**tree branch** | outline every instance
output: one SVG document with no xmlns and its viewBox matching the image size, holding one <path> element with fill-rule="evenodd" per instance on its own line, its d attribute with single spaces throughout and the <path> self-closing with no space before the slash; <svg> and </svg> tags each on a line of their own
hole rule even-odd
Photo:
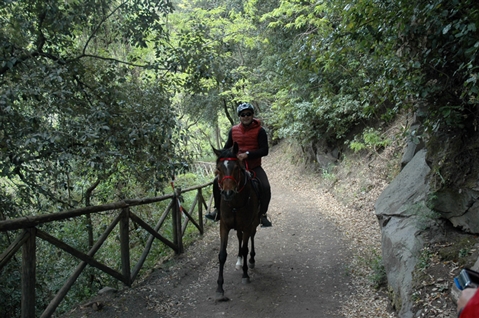
<svg viewBox="0 0 479 318">
<path fill-rule="evenodd" d="M 38 190 L 38 192 L 46 196 L 46 197 L 51 199 L 52 201 L 60 203 L 67 207 L 71 208 L 75 207 L 67 202 L 63 201 L 58 198 L 52 193 L 43 189 L 32 183 L 27 180 L 27 179 L 20 170 L 20 166 L 17 166 L 14 170 L 15 173 L 19 176 L 20 180 L 30 187 Z"/>
<path fill-rule="evenodd" d="M 86 51 L 88 46 L 90 42 L 97 33 L 100 28 L 106 20 L 107 20 L 117 11 L 129 1 L 125 1 L 122 3 L 102 19 L 90 36 L 86 42 L 84 47 L 83 48 L 82 55 L 86 55 Z"/>
<path fill-rule="evenodd" d="M 93 190 L 98 186 L 101 180 L 99 177 L 96 182 L 91 185 L 85 192 L 85 206 L 91 206 L 91 202 L 90 201 Z"/>
</svg>

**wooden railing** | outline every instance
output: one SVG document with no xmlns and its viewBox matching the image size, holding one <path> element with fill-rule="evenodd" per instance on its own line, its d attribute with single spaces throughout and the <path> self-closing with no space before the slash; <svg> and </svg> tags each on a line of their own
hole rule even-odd
<svg viewBox="0 0 479 318">
<path fill-rule="evenodd" d="M 36 255 L 36 241 L 37 237 L 65 251 L 81 261 L 74 271 L 58 292 L 44 311 L 40 317 L 50 317 L 55 311 L 58 306 L 87 265 L 93 266 L 129 286 L 135 281 L 150 251 L 153 242 L 156 238 L 178 254 L 183 253 L 183 239 L 188 223 L 191 222 L 198 230 L 201 235 L 204 231 L 203 218 L 203 206 L 207 212 L 211 204 L 212 198 L 207 205 L 201 190 L 211 185 L 212 183 L 202 185 L 182 190 L 177 187 L 174 194 L 151 198 L 127 200 L 114 203 L 77 209 L 51 214 L 0 221 L 0 232 L 21 230 L 21 232 L 8 248 L 0 256 L 0 272 L 18 251 L 22 248 L 21 279 L 21 318 L 28 318 L 35 317 Z M 113 210 L 119 210 L 118 214 L 87 253 L 82 252 L 38 228 L 38 225 Z M 111 233 L 118 223 L 119 228 L 121 267 L 121 273 L 96 260 L 94 256 Z M 139 260 L 132 271 L 130 263 L 130 220 L 147 231 L 150 235 Z M 170 203 L 153 228 L 132 211 L 132 207 L 160 202 L 170 199 Z M 179 200 L 181 193 L 197 190 L 194 201 L 188 211 L 182 208 Z M 173 239 L 169 240 L 158 232 L 171 211 Z M 182 213 L 186 216 L 182 222 Z"/>
</svg>

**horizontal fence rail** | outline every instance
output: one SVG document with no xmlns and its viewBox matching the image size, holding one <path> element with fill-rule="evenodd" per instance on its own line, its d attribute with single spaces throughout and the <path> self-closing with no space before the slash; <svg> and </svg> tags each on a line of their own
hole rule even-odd
<svg viewBox="0 0 479 318">
<path fill-rule="evenodd" d="M 183 237 L 190 222 L 195 226 L 201 235 L 204 233 L 203 214 L 203 208 L 208 212 L 211 206 L 212 198 L 207 203 L 203 196 L 202 190 L 212 185 L 212 182 L 185 189 L 175 188 L 175 193 L 159 197 L 139 199 L 130 199 L 113 203 L 70 210 L 52 214 L 34 216 L 0 221 L 0 232 L 21 231 L 16 238 L 0 256 L 0 272 L 21 248 L 21 318 L 35 317 L 36 251 L 37 237 L 49 243 L 75 257 L 80 262 L 73 272 L 43 312 L 41 317 L 51 317 L 70 289 L 87 265 L 94 267 L 129 286 L 135 281 L 149 253 L 155 238 L 171 249 L 177 254 L 183 253 Z M 82 252 L 39 228 L 38 226 L 47 223 L 66 220 L 96 213 L 119 210 L 118 214 L 106 228 L 87 253 Z M 119 230 L 121 268 L 120 272 L 102 263 L 93 257 L 117 226 Z M 143 252 L 135 266 L 131 270 L 130 257 L 130 221 L 148 232 L 149 237 L 144 247 Z M 149 225 L 146 221 L 132 211 L 132 207 L 151 204 L 167 200 L 171 202 L 154 226 Z M 172 240 L 165 237 L 158 232 L 171 212 L 172 224 Z M 196 190 L 196 195 L 190 209 L 185 209 L 181 203 L 181 194 Z"/>
</svg>

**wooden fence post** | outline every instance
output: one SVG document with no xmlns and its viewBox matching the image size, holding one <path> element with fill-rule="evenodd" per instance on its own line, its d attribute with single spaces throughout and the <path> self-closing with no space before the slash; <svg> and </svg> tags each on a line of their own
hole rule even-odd
<svg viewBox="0 0 479 318">
<path fill-rule="evenodd" d="M 200 233 L 203 234 L 204 232 L 203 210 L 204 199 L 202 193 L 202 189 L 200 188 L 199 187 L 197 195 L 198 197 L 198 218 L 199 218 L 198 222 L 200 226 Z"/>
<path fill-rule="evenodd" d="M 183 248 L 182 237 L 182 225 L 181 218 L 182 218 L 179 199 L 181 194 L 181 188 L 177 187 L 174 194 L 173 201 L 174 199 L 172 210 L 172 218 L 173 236 L 174 242 L 178 249 L 175 253 L 180 254 L 184 252 Z"/>
<path fill-rule="evenodd" d="M 29 235 L 22 248 L 22 272 L 21 283 L 22 289 L 21 312 L 21 317 L 26 318 L 35 317 L 35 292 L 36 270 L 36 234 L 35 236 L 36 228 L 29 228 L 25 230 Z"/>
<path fill-rule="evenodd" d="M 121 253 L 122 273 L 125 279 L 126 284 L 129 288 L 131 285 L 131 276 L 130 265 L 129 232 L 129 207 L 125 207 L 127 208 L 122 208 L 122 216 L 120 222 L 120 235 Z"/>
</svg>

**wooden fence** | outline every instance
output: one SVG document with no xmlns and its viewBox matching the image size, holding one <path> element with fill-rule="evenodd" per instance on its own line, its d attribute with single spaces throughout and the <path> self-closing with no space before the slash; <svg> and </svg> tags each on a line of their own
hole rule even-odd
<svg viewBox="0 0 479 318">
<path fill-rule="evenodd" d="M 28 318 L 35 317 L 36 253 L 36 241 L 37 237 L 65 251 L 81 261 L 74 271 L 44 311 L 40 317 L 51 317 L 58 306 L 87 265 L 93 266 L 129 286 L 135 281 L 150 251 L 153 242 L 156 238 L 179 254 L 183 252 L 183 239 L 188 223 L 191 222 L 202 235 L 204 230 L 203 221 L 203 206 L 207 212 L 213 198 L 209 199 L 209 206 L 203 196 L 202 189 L 211 185 L 212 182 L 206 184 L 182 190 L 177 187 L 174 194 L 158 197 L 141 199 L 125 200 L 114 203 L 77 209 L 51 214 L 0 221 L 0 232 L 21 230 L 21 232 L 8 248 L 0 256 L 0 272 L 18 251 L 22 248 L 21 281 L 21 318 Z M 38 228 L 37 225 L 113 210 L 118 210 L 118 214 L 87 253 L 82 252 Z M 121 273 L 96 260 L 94 255 L 119 223 L 119 228 L 121 267 Z M 130 257 L 130 220 L 151 234 L 136 265 L 131 270 Z M 132 207 L 160 202 L 170 199 L 170 203 L 154 227 L 148 224 L 132 211 Z M 195 198 L 190 208 L 187 212 L 180 204 L 180 194 L 197 190 Z M 158 232 L 171 211 L 173 239 L 169 240 Z M 186 216 L 182 222 L 182 213 Z"/>
</svg>

